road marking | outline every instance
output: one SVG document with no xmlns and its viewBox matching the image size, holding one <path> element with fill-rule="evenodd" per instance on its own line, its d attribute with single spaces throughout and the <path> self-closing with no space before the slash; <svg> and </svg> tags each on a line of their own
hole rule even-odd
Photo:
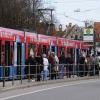
<svg viewBox="0 0 100 100">
<path fill-rule="evenodd" d="M 47 88 L 34 91 L 26 93 L 15 95 L 3 98 L 0 99 L 1 100 L 5 100 L 14 98 L 26 95 L 37 93 L 45 91 L 59 88 L 64 87 L 73 86 L 83 84 L 91 83 L 92 82 L 96 82 L 100 81 L 100 80 L 87 80 L 89 81 L 81 82 L 77 81 L 77 82 L 65 85 L 62 85 L 58 86 L 60 85 L 53 87 Z"/>
</svg>

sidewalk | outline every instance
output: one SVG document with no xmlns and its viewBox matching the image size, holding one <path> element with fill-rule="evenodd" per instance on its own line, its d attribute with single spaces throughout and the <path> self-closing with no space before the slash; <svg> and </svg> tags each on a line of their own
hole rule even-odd
<svg viewBox="0 0 100 100">
<path fill-rule="evenodd" d="M 46 81 L 35 82 L 35 79 L 34 81 L 30 81 L 30 83 L 27 79 L 23 80 L 22 80 L 22 84 L 21 81 L 21 80 L 16 80 L 14 81 L 14 85 L 12 85 L 12 81 L 6 81 L 5 83 L 5 87 L 3 87 L 3 82 L 0 82 L 0 92 L 4 92 L 9 90 L 20 89 L 29 87 L 41 85 L 50 84 L 58 83 L 63 82 L 67 82 L 81 80 L 93 79 L 100 78 L 100 76 L 97 76 L 93 77 L 82 77 L 68 78 L 54 80 L 50 80 Z"/>
</svg>

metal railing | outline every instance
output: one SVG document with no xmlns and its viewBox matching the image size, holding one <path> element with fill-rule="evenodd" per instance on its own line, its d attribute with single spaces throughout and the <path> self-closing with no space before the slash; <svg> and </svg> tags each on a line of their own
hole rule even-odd
<svg viewBox="0 0 100 100">
<path fill-rule="evenodd" d="M 94 65 L 80 64 L 74 65 L 76 64 L 60 64 L 56 65 L 46 65 L 48 66 L 48 70 L 44 70 L 43 71 L 44 67 L 43 65 L 24 65 L 8 66 L 1 66 L 0 69 L 0 81 L 1 81 L 0 83 L 3 83 L 3 85 L 1 86 L 5 87 L 6 82 L 10 81 L 11 83 L 12 81 L 12 86 L 14 85 L 16 81 L 14 80 L 20 80 L 20 83 L 23 84 L 23 80 L 29 80 L 26 82 L 30 83 L 32 81 L 30 80 L 39 81 L 43 81 L 54 80 L 66 78 L 70 78 L 83 77 L 90 76 L 88 77 L 94 76 L 98 76 L 100 75 L 99 70 L 100 69 L 99 65 Z M 7 70 L 8 69 L 10 70 Z"/>
</svg>

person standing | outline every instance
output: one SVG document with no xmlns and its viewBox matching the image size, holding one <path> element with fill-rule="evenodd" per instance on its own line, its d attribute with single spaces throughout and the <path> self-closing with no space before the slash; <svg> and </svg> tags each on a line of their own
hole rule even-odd
<svg viewBox="0 0 100 100">
<path fill-rule="evenodd" d="M 93 60 L 91 56 L 89 55 L 87 55 L 85 59 L 86 69 L 86 76 L 91 76 L 93 73 L 92 68 L 93 64 L 92 66 L 92 60 Z"/>
<path fill-rule="evenodd" d="M 43 70 L 43 59 L 42 55 L 40 55 L 36 57 L 37 65 L 37 78 L 36 76 L 37 79 L 35 80 L 40 81 L 41 79 L 41 73 Z"/>
<path fill-rule="evenodd" d="M 54 79 L 55 75 L 54 73 L 55 73 L 54 69 L 55 65 L 55 58 L 54 53 L 50 53 L 48 56 L 49 63 L 49 67 L 50 79 Z"/>
<path fill-rule="evenodd" d="M 60 66 L 59 67 L 59 78 L 63 78 L 64 76 L 64 68 L 66 60 L 64 53 L 59 57 L 59 62 Z"/>
<path fill-rule="evenodd" d="M 43 54 L 43 80 L 48 80 L 48 70 L 49 62 L 46 55 L 47 54 Z"/>
<path fill-rule="evenodd" d="M 35 78 L 36 74 L 36 59 L 34 55 L 30 55 L 28 59 L 28 63 L 29 67 L 28 65 L 29 68 L 28 68 L 30 72 L 28 74 L 30 73 L 30 79 L 34 80 L 32 79 Z"/>
<path fill-rule="evenodd" d="M 84 76 L 85 62 L 85 58 L 82 54 L 79 61 L 80 62 L 79 65 L 79 76 L 82 77 Z"/>
<path fill-rule="evenodd" d="M 65 74 L 68 74 L 69 79 L 73 73 L 73 61 L 70 54 L 68 54 L 68 56 L 66 58 L 66 65 L 67 63 L 66 67 L 66 71 L 67 73 Z"/>
</svg>

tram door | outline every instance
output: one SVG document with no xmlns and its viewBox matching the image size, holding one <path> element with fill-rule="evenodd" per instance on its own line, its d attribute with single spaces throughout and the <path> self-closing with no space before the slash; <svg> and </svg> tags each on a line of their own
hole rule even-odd
<svg viewBox="0 0 100 100">
<path fill-rule="evenodd" d="M 18 67 L 17 65 L 17 71 L 18 79 L 20 79 L 21 71 L 21 43 L 17 43 L 17 63 Z"/>
<path fill-rule="evenodd" d="M 10 65 L 11 61 L 10 56 L 10 42 L 5 42 L 5 64 L 7 67 L 5 69 L 5 76 L 8 77 L 9 77 L 10 71 Z"/>
<path fill-rule="evenodd" d="M 1 40 L 0 42 L 0 65 L 1 67 Z M 0 66 L 0 80 L 1 80 L 2 74 L 2 69 Z"/>
<path fill-rule="evenodd" d="M 0 41 L 0 67 L 1 65 L 0 70 L 0 80 L 2 80 L 3 74 L 3 65 L 5 65 L 5 41 Z"/>
<path fill-rule="evenodd" d="M 0 67 L 1 65 L 1 40 L 0 42 Z"/>
</svg>

